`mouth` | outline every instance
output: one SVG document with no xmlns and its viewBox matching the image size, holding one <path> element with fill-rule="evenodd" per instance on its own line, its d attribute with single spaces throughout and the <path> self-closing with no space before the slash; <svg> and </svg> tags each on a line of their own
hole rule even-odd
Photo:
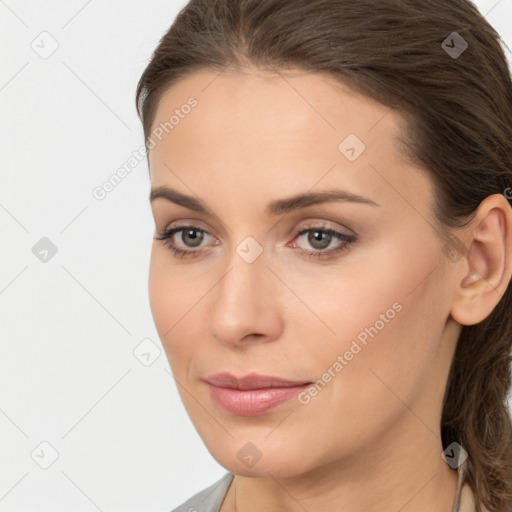
<svg viewBox="0 0 512 512">
<path fill-rule="evenodd" d="M 237 377 L 228 373 L 219 373 L 203 379 L 208 386 L 211 398 L 223 411 L 240 416 L 253 416 L 263 414 L 275 408 L 294 397 L 311 385 L 311 381 L 290 380 L 274 376 L 252 374 L 241 377 Z"/>
</svg>

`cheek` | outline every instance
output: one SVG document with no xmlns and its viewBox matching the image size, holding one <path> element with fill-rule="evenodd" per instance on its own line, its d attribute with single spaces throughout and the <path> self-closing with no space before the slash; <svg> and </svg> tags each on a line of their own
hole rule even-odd
<svg viewBox="0 0 512 512">
<path fill-rule="evenodd" d="M 180 362 L 186 357 L 186 350 L 190 343 L 177 343 L 184 336 L 183 329 L 187 320 L 187 311 L 191 309 L 193 303 L 197 302 L 197 297 L 192 297 L 194 286 L 183 287 L 180 283 L 178 272 L 170 260 L 166 250 L 158 247 L 153 247 L 151 254 L 148 282 L 148 290 L 150 306 L 155 326 L 169 361 Z"/>
<path fill-rule="evenodd" d="M 381 365 L 390 364 L 390 373 L 404 371 L 406 376 L 415 367 L 427 365 L 426 356 L 430 357 L 439 333 L 434 330 L 440 327 L 441 306 L 438 300 L 439 291 L 442 286 L 440 269 L 436 267 L 437 257 L 434 243 L 430 252 L 423 250 L 418 255 L 412 254 L 410 237 L 387 245 L 380 244 L 372 251 L 362 252 L 328 275 L 325 268 L 307 273 L 290 273 L 284 278 L 311 309 L 316 318 L 299 304 L 294 308 L 295 322 L 301 325 L 301 339 L 309 345 L 308 351 L 312 354 L 318 354 L 327 370 L 338 356 L 353 348 L 357 355 L 349 354 L 350 366 L 364 366 L 368 375 L 368 366 L 374 363 Z M 360 350 L 352 344 L 355 340 L 359 344 Z"/>
<path fill-rule="evenodd" d="M 172 288 L 169 289 L 163 263 L 158 254 L 158 250 L 153 246 L 150 259 L 148 282 L 148 293 L 151 310 L 154 322 L 162 342 L 164 341 L 163 336 L 171 324 L 166 327 L 166 317 L 165 310 L 171 311 L 173 310 L 169 307 L 173 302 Z"/>
<path fill-rule="evenodd" d="M 154 245 L 151 253 L 148 282 L 148 291 L 151 310 L 154 322 L 172 371 L 178 379 L 190 378 L 188 374 L 194 361 L 211 343 L 207 335 L 206 320 L 209 314 L 211 306 L 209 293 L 219 278 L 204 268 L 184 265 L 177 265 L 168 249 Z"/>
<path fill-rule="evenodd" d="M 360 419 L 367 427 L 364 435 L 370 437 L 383 429 L 405 410 L 404 403 L 410 405 L 428 383 L 431 368 L 436 356 L 444 325 L 445 304 L 439 298 L 439 292 L 445 281 L 439 267 L 434 272 L 436 257 L 434 253 L 420 261 L 412 259 L 404 261 L 403 254 L 398 252 L 387 257 L 382 253 L 379 265 L 370 271 L 355 273 L 357 279 L 338 280 L 336 287 L 329 286 L 329 295 L 333 301 L 324 301 L 319 309 L 336 333 L 331 342 L 324 345 L 316 367 L 320 369 L 318 376 L 322 382 L 329 381 L 329 369 L 336 375 L 324 388 L 320 382 L 316 406 L 323 410 L 337 411 L 318 420 L 331 423 L 332 430 L 356 441 L 361 438 L 360 421 L 348 421 L 340 428 L 339 418 Z M 318 354 L 318 348 L 311 346 L 309 352 Z"/>
</svg>

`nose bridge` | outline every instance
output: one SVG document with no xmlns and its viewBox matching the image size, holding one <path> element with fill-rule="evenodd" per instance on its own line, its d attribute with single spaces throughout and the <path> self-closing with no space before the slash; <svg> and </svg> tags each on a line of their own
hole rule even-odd
<svg viewBox="0 0 512 512">
<path fill-rule="evenodd" d="M 257 283 L 262 283 L 265 279 L 264 274 L 269 271 L 266 267 L 267 260 L 263 245 L 253 235 L 247 235 L 247 223 L 242 222 L 237 228 L 233 227 L 230 235 L 232 242 L 229 243 L 229 252 L 226 257 L 225 263 L 225 267 L 228 272 L 224 279 L 227 283 L 219 283 L 223 296 L 227 291 L 227 295 L 252 293 L 257 289 Z"/>
<path fill-rule="evenodd" d="M 231 249 L 231 253 L 226 260 L 226 274 L 219 284 L 216 303 L 228 308 L 224 313 L 228 313 L 233 306 L 239 311 L 257 308 L 259 297 L 258 290 L 262 291 L 262 285 L 265 280 L 264 273 L 269 271 L 265 265 L 265 260 L 262 247 L 253 237 L 248 237 Z"/>
<path fill-rule="evenodd" d="M 253 237 L 246 237 L 237 245 L 231 249 L 231 254 L 226 259 L 225 271 L 212 298 L 212 304 L 210 320 L 212 333 L 219 341 L 234 343 L 250 334 L 259 334 L 268 335 L 275 325 L 278 312 L 276 311 L 275 296 L 269 288 L 271 284 L 271 273 L 266 266 L 266 260 L 262 245 L 257 242 Z"/>
</svg>

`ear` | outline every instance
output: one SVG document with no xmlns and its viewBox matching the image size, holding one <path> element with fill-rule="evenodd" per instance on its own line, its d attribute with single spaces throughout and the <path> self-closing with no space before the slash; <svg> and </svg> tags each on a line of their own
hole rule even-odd
<svg viewBox="0 0 512 512">
<path fill-rule="evenodd" d="M 484 320 L 493 310 L 505 292 L 512 278 L 512 209 L 506 198 L 500 194 L 493 194 L 481 202 L 470 225 L 464 229 L 465 234 L 459 238 L 465 247 L 464 256 L 457 261 L 456 281 L 451 311 L 451 316 L 459 323 L 463 325 L 474 325 Z"/>
</svg>

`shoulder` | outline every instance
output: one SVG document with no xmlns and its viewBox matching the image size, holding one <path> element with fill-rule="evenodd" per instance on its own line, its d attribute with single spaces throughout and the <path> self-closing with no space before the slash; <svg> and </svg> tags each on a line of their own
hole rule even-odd
<svg viewBox="0 0 512 512">
<path fill-rule="evenodd" d="M 228 472 L 213 484 L 197 493 L 173 510 L 170 512 L 218 512 L 221 505 L 226 495 L 234 475 L 233 473 Z"/>
</svg>

